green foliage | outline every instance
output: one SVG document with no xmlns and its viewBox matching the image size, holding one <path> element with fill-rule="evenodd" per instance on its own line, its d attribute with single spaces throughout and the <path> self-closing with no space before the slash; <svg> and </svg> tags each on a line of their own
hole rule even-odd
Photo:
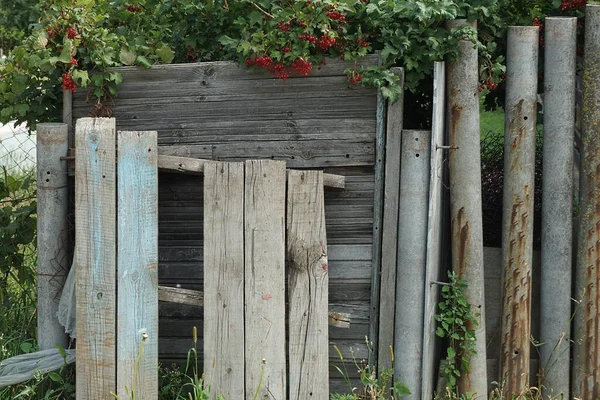
<svg viewBox="0 0 600 400">
<path fill-rule="evenodd" d="M 89 98 L 93 103 L 92 116 L 106 116 L 111 114 L 111 105 L 122 77 L 109 68 L 124 65 L 136 65 L 146 67 L 159 63 L 236 59 L 249 65 L 258 66 L 284 80 L 292 74 L 303 76 L 323 67 L 329 57 L 356 60 L 374 51 L 381 51 L 382 67 L 363 70 L 355 67 L 348 71 L 348 80 L 378 87 L 386 98 L 397 99 L 401 92 L 394 77 L 387 69 L 396 64 L 406 68 L 405 85 L 412 91 L 422 90 L 420 86 L 431 74 L 432 62 L 454 55 L 457 41 L 466 35 L 484 49 L 467 27 L 449 33 L 442 22 L 458 17 L 489 18 L 497 0 L 462 1 L 458 0 L 417 1 L 365 0 L 243 0 L 232 2 L 217 0 L 207 2 L 162 0 L 114 0 L 98 2 L 90 0 L 43 0 L 38 9 L 42 16 L 30 34 L 5 62 L 0 63 L 0 122 L 14 120 L 34 128 L 36 123 L 58 119 L 62 98 L 61 89 L 73 91 L 85 87 Z M 495 74 L 496 63 L 490 59 L 486 63 Z"/>
<path fill-rule="evenodd" d="M 473 310 L 471 305 L 466 300 L 464 292 L 467 287 L 467 282 L 459 278 L 455 272 L 449 272 L 449 284 L 442 286 L 441 294 L 442 300 L 438 305 L 439 313 L 434 317 L 439 324 L 436 330 L 437 335 L 448 340 L 448 345 L 445 358 L 442 362 L 441 368 L 441 374 L 446 380 L 447 391 L 458 395 L 458 380 L 464 372 L 469 372 L 471 355 L 476 354 L 475 347 L 475 329 L 478 325 L 479 313 Z"/>
<path fill-rule="evenodd" d="M 0 0 L 0 48 L 5 52 L 9 52 L 16 44 L 22 40 L 28 30 L 30 24 L 34 23 L 38 19 L 39 15 L 38 11 L 35 6 L 39 0 Z"/>
<path fill-rule="evenodd" d="M 30 175 L 18 176 L 9 174 L 4 166 L 0 170 L 0 304 L 7 304 L 9 291 L 8 285 L 10 280 L 14 284 L 22 286 L 34 282 L 35 260 L 34 254 L 36 242 L 36 203 L 34 193 L 34 182 Z"/>
<path fill-rule="evenodd" d="M 356 368 L 360 375 L 360 385 L 356 386 L 350 380 L 345 359 L 338 347 L 334 346 L 335 351 L 336 351 L 341 362 L 341 368 L 337 366 L 335 367 L 342 376 L 348 386 L 349 394 L 332 393 L 329 400 L 357 400 L 362 399 L 385 400 L 391 400 L 409 396 L 411 393 L 410 389 L 402 382 L 398 380 L 393 383 L 394 374 L 393 369 L 386 369 L 381 371 L 377 375 L 377 366 L 371 364 L 371 356 L 373 352 L 372 344 L 366 337 L 366 343 L 369 355 L 368 360 L 358 360 L 353 356 L 351 362 L 352 366 Z"/>
</svg>

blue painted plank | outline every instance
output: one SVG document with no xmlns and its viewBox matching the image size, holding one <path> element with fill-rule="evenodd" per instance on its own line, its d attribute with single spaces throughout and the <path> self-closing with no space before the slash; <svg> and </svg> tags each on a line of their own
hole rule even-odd
<svg viewBox="0 0 600 400">
<path fill-rule="evenodd" d="M 135 392 L 137 399 L 157 399 L 158 393 L 158 218 L 157 132 L 120 132 L 118 134 L 118 245 L 117 268 L 118 281 L 117 324 L 117 392 L 120 398 L 129 398 L 126 393 L 126 388 Z"/>
<path fill-rule="evenodd" d="M 100 399 L 109 398 L 110 394 L 116 387 L 115 344 L 116 284 L 115 275 L 116 266 L 115 257 L 116 182 L 115 169 L 115 120 L 106 118 L 96 119 L 84 118 L 78 120 L 76 126 L 76 146 L 77 150 L 75 187 L 76 191 L 76 245 L 74 266 L 76 270 L 76 322 L 77 342 L 76 387 L 78 399 Z"/>
</svg>

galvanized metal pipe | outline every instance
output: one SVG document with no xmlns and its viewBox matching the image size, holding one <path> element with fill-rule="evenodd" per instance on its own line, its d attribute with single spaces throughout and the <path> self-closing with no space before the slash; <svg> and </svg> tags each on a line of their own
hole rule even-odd
<svg viewBox="0 0 600 400">
<path fill-rule="evenodd" d="M 38 278 L 37 282 L 38 304 L 38 342 L 40 350 L 53 349 L 57 344 L 66 348 L 67 340 L 64 329 L 60 324 L 57 317 L 58 305 L 64 282 L 69 266 L 67 246 L 68 242 L 68 226 L 67 222 L 68 202 L 67 175 L 67 162 L 59 160 L 61 156 L 66 156 L 68 148 L 68 128 L 66 124 L 37 124 L 37 239 L 38 255 Z"/>
<path fill-rule="evenodd" d="M 505 384 L 504 389 L 507 394 L 516 396 L 529 387 L 530 358 L 531 308 L 531 275 L 533 252 L 533 231 L 535 152 L 539 28 L 535 26 L 515 27 L 508 27 L 506 103 L 504 161 L 503 222 L 502 241 L 504 274 L 503 285 L 503 305 L 500 368 L 500 380 Z"/>
<path fill-rule="evenodd" d="M 575 338 L 573 395 L 586 399 L 597 399 L 600 395 L 600 185 L 600 5 L 586 5 L 585 50 L 583 84 L 582 135 L 582 149 L 580 181 L 580 212 L 576 280 L 576 298 L 581 298 L 582 302 L 576 314 L 575 329 Z"/>
<path fill-rule="evenodd" d="M 403 382 L 411 389 L 412 395 L 407 398 L 415 400 L 421 398 L 422 372 L 422 360 L 425 288 L 425 273 L 427 242 L 427 232 L 431 136 L 430 131 L 402 131 L 401 166 L 398 241 L 394 348 L 395 352 L 394 365 L 395 379 Z"/>
<path fill-rule="evenodd" d="M 451 225 L 452 269 L 463 279 L 467 281 L 468 287 L 465 293 L 466 300 L 480 313 L 478 325 L 475 329 L 475 354 L 471 356 L 470 371 L 462 374 L 459 384 L 460 393 L 476 393 L 476 399 L 487 399 L 487 383 L 485 311 L 483 249 L 481 169 L 480 156 L 480 140 L 478 54 L 472 42 L 466 39 L 460 41 L 458 47 L 458 58 L 447 62 L 447 112 L 449 135 L 449 145 L 457 147 L 449 150 Z M 447 24 L 448 28 L 455 28 L 468 23 L 464 20 L 456 20 Z"/>
<path fill-rule="evenodd" d="M 540 323 L 540 353 L 541 357 L 540 374 L 544 397 L 569 397 L 570 359 L 570 346 L 572 258 L 573 150 L 575 119 L 576 38 L 577 18 L 552 17 L 545 20 L 544 110 L 543 178 L 542 203 L 542 227 Z"/>
</svg>

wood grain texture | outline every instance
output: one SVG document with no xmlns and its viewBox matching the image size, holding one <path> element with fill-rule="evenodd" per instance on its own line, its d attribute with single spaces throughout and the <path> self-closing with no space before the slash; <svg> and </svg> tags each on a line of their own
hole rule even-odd
<svg viewBox="0 0 600 400">
<path fill-rule="evenodd" d="M 288 275 L 289 325 L 289 400 L 327 399 L 329 394 L 328 356 L 328 266 L 324 208 L 323 173 L 318 171 L 288 171 L 287 219 L 287 229 L 286 246 L 290 266 Z"/>
<path fill-rule="evenodd" d="M 163 155 L 159 155 L 158 160 L 158 168 L 163 171 L 170 172 L 197 174 L 204 174 L 204 166 L 206 162 L 211 160 L 195 158 L 173 156 Z M 345 178 L 343 175 L 329 174 L 324 174 L 323 184 L 324 186 L 338 189 L 344 189 L 345 185 Z"/>
<path fill-rule="evenodd" d="M 379 344 L 378 340 L 379 330 L 379 312 L 380 294 L 381 272 L 382 234 L 385 168 L 384 163 L 385 159 L 386 129 L 386 103 L 380 92 L 377 96 L 376 119 L 377 123 L 375 143 L 374 184 L 373 213 L 373 225 L 372 229 L 373 245 L 372 272 L 370 304 L 371 308 L 370 329 L 369 339 L 372 343 L 373 353 L 370 362 L 378 366 Z"/>
<path fill-rule="evenodd" d="M 77 342 L 76 388 L 78 398 L 87 399 L 111 399 L 110 392 L 116 391 L 116 199 L 115 149 L 116 139 L 115 119 L 97 119 L 85 118 L 77 121 L 75 140 L 80 155 L 76 161 L 76 243 L 74 268 L 76 268 L 76 320 Z"/>
<path fill-rule="evenodd" d="M 118 131 L 118 143 L 117 228 L 118 234 L 117 273 L 118 277 L 117 326 L 117 394 L 122 398 L 127 398 L 126 387 L 133 391 L 138 399 L 155 399 L 158 395 L 158 183 L 157 156 L 157 131 Z"/>
<path fill-rule="evenodd" d="M 245 374 L 243 358 L 244 352 L 244 163 L 207 162 L 205 166 L 204 191 L 204 263 L 209 266 L 204 269 L 204 366 L 205 382 L 211 389 L 211 398 L 215 399 L 221 393 L 226 399 L 245 398 L 244 378 Z"/>
<path fill-rule="evenodd" d="M 285 399 L 286 393 L 285 302 L 285 246 L 284 242 L 285 200 L 285 186 L 286 178 L 285 163 L 278 161 L 247 161 L 245 165 L 245 323 L 245 334 L 246 399 L 251 398 L 258 392 L 258 399 Z"/>
<path fill-rule="evenodd" d="M 199 291 L 192 290 L 186 289 L 169 287 L 165 286 L 158 286 L 158 300 L 164 302 L 168 302 L 180 304 L 190 305 L 198 307 L 204 306 L 204 293 Z"/>
<path fill-rule="evenodd" d="M 423 337 L 423 371 L 421 399 L 432 399 L 435 388 L 434 384 L 437 372 L 436 363 L 439 340 L 435 333 L 436 327 L 435 316 L 439 299 L 439 286 L 430 282 L 442 280 L 442 251 L 443 241 L 442 232 L 443 228 L 444 194 L 443 180 L 444 174 L 443 168 L 445 152 L 437 146 L 444 146 L 445 90 L 445 64 L 437 61 L 434 65 L 434 85 L 430 164 L 428 224 L 427 233 L 427 248 L 425 272 L 425 305 Z"/>
<path fill-rule="evenodd" d="M 378 371 L 389 369 L 393 366 L 391 347 L 393 347 L 394 335 L 395 296 L 396 290 L 396 270 L 399 196 L 400 168 L 401 135 L 403 127 L 403 95 L 395 104 L 387 103 L 386 144 L 386 153 L 384 171 L 384 189 L 382 235 L 380 300 L 379 298 Z M 393 72 L 399 77 L 401 87 L 403 86 L 404 72 L 402 68 L 394 68 Z"/>
</svg>

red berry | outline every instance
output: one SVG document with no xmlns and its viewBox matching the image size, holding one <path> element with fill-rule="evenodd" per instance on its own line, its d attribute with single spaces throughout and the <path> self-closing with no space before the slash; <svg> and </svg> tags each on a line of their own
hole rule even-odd
<svg viewBox="0 0 600 400">
<path fill-rule="evenodd" d="M 362 75 L 357 72 L 358 71 L 353 71 L 349 77 L 348 75 L 348 81 L 352 83 L 358 83 L 362 79 Z"/>
<path fill-rule="evenodd" d="M 282 48 L 282 50 L 280 50 L 284 53 L 287 53 L 292 51 L 291 47 L 289 46 L 285 46 L 287 47 Z"/>
<path fill-rule="evenodd" d="M 298 37 L 298 39 L 307 41 L 311 43 L 313 43 L 317 42 L 318 38 L 314 36 L 309 34 L 300 34 Z"/>
<path fill-rule="evenodd" d="M 70 73 L 63 73 L 62 76 L 62 83 L 61 87 L 65 90 L 70 91 L 74 93 L 76 92 L 76 85 Z"/>
<path fill-rule="evenodd" d="M 337 11 L 328 11 L 330 12 L 326 12 L 326 14 L 330 19 L 340 21 L 345 21 L 345 16 L 341 13 Z"/>
<path fill-rule="evenodd" d="M 300 75 L 307 76 L 312 70 L 312 64 L 310 61 L 306 61 L 301 59 L 297 59 L 290 64 L 290 65 L 295 71 L 298 75 Z"/>
<path fill-rule="evenodd" d="M 79 36 L 76 31 L 75 28 L 70 27 L 70 28 L 65 29 L 65 33 L 66 33 L 68 38 L 70 39 L 74 39 L 75 37 Z"/>
</svg>

